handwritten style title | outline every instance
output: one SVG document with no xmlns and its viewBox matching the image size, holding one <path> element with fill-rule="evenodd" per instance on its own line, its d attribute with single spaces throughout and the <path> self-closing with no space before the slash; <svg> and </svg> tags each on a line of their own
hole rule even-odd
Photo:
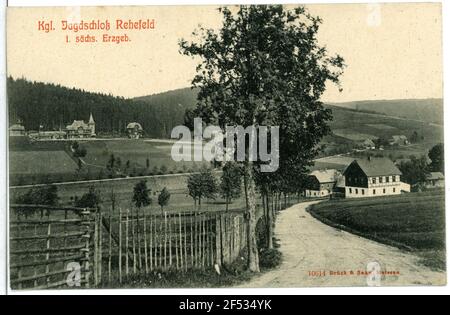
<svg viewBox="0 0 450 315">
<path fill-rule="evenodd" d="M 98 30 L 103 31 L 107 31 L 111 30 L 112 25 L 117 30 L 151 30 L 155 29 L 155 20 L 153 19 L 126 20 L 122 19 L 116 19 L 113 24 L 108 20 L 94 20 L 86 21 L 82 20 L 78 22 L 70 22 L 66 20 L 61 20 L 60 29 L 63 31 L 70 31 L 74 32 L 85 31 L 93 31 Z M 48 33 L 52 31 L 56 30 L 54 21 L 38 21 L 38 30 Z"/>
</svg>

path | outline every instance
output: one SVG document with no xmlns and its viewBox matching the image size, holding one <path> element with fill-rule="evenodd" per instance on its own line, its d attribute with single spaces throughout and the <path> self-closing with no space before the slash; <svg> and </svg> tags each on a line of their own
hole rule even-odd
<svg viewBox="0 0 450 315">
<path fill-rule="evenodd" d="M 367 286 L 367 275 L 351 275 L 350 272 L 365 271 L 369 262 L 378 262 L 384 271 L 400 272 L 400 275 L 387 275 L 381 281 L 381 285 L 399 286 L 406 285 L 444 285 L 446 280 L 445 273 L 435 272 L 426 267 L 418 265 L 418 257 L 391 247 L 341 231 L 326 225 L 315 219 L 305 211 L 307 207 L 316 202 L 309 202 L 296 205 L 281 212 L 277 218 L 275 233 L 280 245 L 280 249 L 283 254 L 283 263 L 279 268 L 256 277 L 241 287 L 286 287 L 349 286 Z M 325 272 L 325 276 L 309 276 L 310 271 Z M 329 272 L 335 272 L 334 276 Z"/>
</svg>

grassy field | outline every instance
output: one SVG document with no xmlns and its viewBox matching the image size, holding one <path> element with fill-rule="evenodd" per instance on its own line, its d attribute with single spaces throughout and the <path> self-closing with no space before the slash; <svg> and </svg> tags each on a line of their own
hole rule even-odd
<svg viewBox="0 0 450 315">
<path fill-rule="evenodd" d="M 422 259 L 422 263 L 436 269 L 445 270 L 445 208 L 444 191 L 430 191 L 421 193 L 414 193 L 397 196 L 372 198 L 353 200 L 349 199 L 324 202 L 311 207 L 310 212 L 317 218 L 325 223 L 374 240 L 394 246 L 415 251 Z"/>
<path fill-rule="evenodd" d="M 333 133 L 338 136 L 341 137 L 354 141 L 363 141 L 367 139 L 369 139 L 373 140 L 377 138 L 376 136 L 369 134 L 360 133 L 352 129 L 335 129 L 337 130 L 333 130 Z"/>
<path fill-rule="evenodd" d="M 12 186 L 16 186 L 45 183 L 91 180 L 108 178 L 110 175 L 106 167 L 111 155 L 120 160 L 120 167 L 121 176 L 140 176 L 179 173 L 184 173 L 197 170 L 207 162 L 175 162 L 171 156 L 171 143 L 163 142 L 150 142 L 143 140 L 115 139 L 108 140 L 89 140 L 79 141 L 80 145 L 86 149 L 87 153 L 81 170 L 78 169 L 77 159 L 73 158 L 69 141 L 53 141 L 31 142 L 24 137 L 11 137 L 10 146 L 10 182 Z"/>
</svg>

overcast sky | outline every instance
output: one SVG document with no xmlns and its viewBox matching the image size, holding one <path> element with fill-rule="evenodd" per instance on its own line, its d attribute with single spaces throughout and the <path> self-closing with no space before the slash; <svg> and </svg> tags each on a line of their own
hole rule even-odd
<svg viewBox="0 0 450 315">
<path fill-rule="evenodd" d="M 190 86 L 190 82 L 195 73 L 195 66 L 198 61 L 179 54 L 178 42 L 179 38 L 189 38 L 191 33 L 199 24 L 216 29 L 220 26 L 221 18 L 213 6 L 172 7 L 121 7 L 83 8 L 79 11 L 66 8 L 9 8 L 7 20 L 7 59 L 8 74 L 14 77 L 24 77 L 32 80 L 57 83 L 66 86 L 127 97 L 147 95 Z M 366 5 L 308 5 L 310 12 L 323 18 L 324 22 L 319 32 L 319 41 L 326 46 L 330 53 L 338 53 L 344 57 L 348 66 L 342 79 L 343 93 L 331 85 L 323 97 L 323 101 L 336 102 L 377 99 L 442 98 L 443 89 L 442 78 L 442 43 L 441 4 L 388 4 L 380 6 Z M 156 19 L 155 29 L 142 31 L 112 31 L 108 33 L 120 35 L 127 32 L 132 42 L 119 44 L 101 42 L 102 32 L 84 32 L 72 33 L 60 30 L 61 21 L 72 17 L 86 21 L 108 19 L 112 24 L 117 19 Z M 97 36 L 99 43 L 74 44 L 74 36 L 88 33 Z M 53 21 L 56 30 L 48 33 L 38 30 L 38 21 Z M 72 40 L 71 44 L 65 42 L 66 33 Z"/>
</svg>

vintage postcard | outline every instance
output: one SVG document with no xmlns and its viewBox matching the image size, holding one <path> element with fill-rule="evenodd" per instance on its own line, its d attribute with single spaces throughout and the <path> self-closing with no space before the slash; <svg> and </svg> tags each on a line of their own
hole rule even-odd
<svg viewBox="0 0 450 315">
<path fill-rule="evenodd" d="M 438 3 L 344 4 L 298 4 L 286 5 L 60 7 L 7 7 L 7 79 L 9 202 L 9 287 L 13 290 L 132 288 L 263 288 L 417 286 L 441 286 L 446 284 L 446 256 L 443 93 L 442 4 Z"/>
</svg>

